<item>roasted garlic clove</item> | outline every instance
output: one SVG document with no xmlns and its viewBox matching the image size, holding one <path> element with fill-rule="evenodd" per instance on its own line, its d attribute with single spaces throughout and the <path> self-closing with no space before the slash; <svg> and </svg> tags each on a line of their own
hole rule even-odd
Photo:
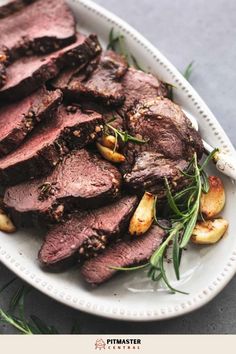
<svg viewBox="0 0 236 354">
<path fill-rule="evenodd" d="M 219 177 L 215 176 L 209 176 L 209 182 L 210 188 L 208 193 L 202 193 L 200 204 L 200 210 L 204 217 L 205 218 L 210 219 L 218 215 L 224 207 L 225 203 L 225 194 L 224 187 L 222 181 Z"/>
<path fill-rule="evenodd" d="M 114 150 L 116 146 L 116 150 L 117 149 L 119 148 L 117 140 L 113 135 L 103 135 L 102 139 L 101 140 L 101 145 L 102 145 L 110 149 Z"/>
<path fill-rule="evenodd" d="M 222 218 L 218 218 L 218 219 L 203 221 L 198 221 L 193 231 L 193 233 L 191 237 L 192 242 L 196 244 L 213 244 L 220 240 L 225 233 L 228 227 L 228 221 Z"/>
<path fill-rule="evenodd" d="M 16 231 L 16 227 L 15 226 L 11 220 L 4 211 L 0 209 L 0 231 L 2 231 L 8 233 L 12 233 Z"/>
<path fill-rule="evenodd" d="M 145 192 L 136 210 L 131 219 L 129 226 L 129 233 L 132 235 L 138 235 L 138 236 L 143 234 L 149 229 L 153 222 L 154 218 L 154 207 L 155 197 L 151 193 Z"/>
<path fill-rule="evenodd" d="M 104 146 L 99 143 L 96 143 L 96 145 L 101 155 L 107 160 L 114 163 L 121 163 L 125 161 L 125 156 Z"/>
</svg>

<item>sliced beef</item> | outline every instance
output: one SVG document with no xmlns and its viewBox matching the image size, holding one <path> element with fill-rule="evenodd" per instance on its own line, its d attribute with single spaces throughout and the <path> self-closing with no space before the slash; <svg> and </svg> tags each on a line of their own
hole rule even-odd
<svg viewBox="0 0 236 354">
<path fill-rule="evenodd" d="M 75 20 L 71 11 L 64 0 L 41 0 L 35 1 L 28 6 L 24 6 L 28 1 L 19 0 L 12 3 L 12 6 L 23 6 L 22 10 L 14 12 L 11 16 L 4 18 L 0 21 L 0 31 L 1 35 L 0 40 L 0 48 L 3 46 L 7 47 L 9 51 L 11 60 L 14 60 L 25 55 L 40 54 L 48 53 L 70 44 L 75 40 Z M 11 8 L 9 4 L 7 8 Z"/>
<path fill-rule="evenodd" d="M 64 213 L 75 208 L 85 209 L 90 207 L 94 208 L 107 203 L 116 197 L 120 193 L 121 176 L 117 169 L 108 162 L 93 154 L 84 149 L 73 152 L 65 157 L 48 176 L 30 181 L 8 188 L 5 193 L 4 200 L 5 205 L 8 207 L 13 215 L 20 213 L 23 218 L 32 215 L 44 220 L 60 221 L 63 217 Z"/>
<path fill-rule="evenodd" d="M 123 94 L 124 92 L 125 100 L 123 107 L 122 105 L 121 111 L 123 114 L 128 111 L 137 103 L 141 100 L 148 98 L 154 98 L 157 96 L 162 96 L 166 97 L 168 94 L 168 89 L 166 85 L 155 76 L 133 68 L 129 68 L 122 80 Z"/>
<path fill-rule="evenodd" d="M 106 281 L 112 277 L 118 271 L 112 267 L 129 267 L 134 265 L 138 265 L 146 262 L 151 256 L 155 250 L 159 247 L 162 242 L 165 235 L 165 231 L 158 226 L 153 226 L 144 236 L 140 237 L 134 239 L 122 240 L 113 245 L 104 251 L 96 257 L 86 261 L 82 267 L 81 272 L 85 280 L 90 284 L 94 285 L 98 285 Z"/>
<path fill-rule="evenodd" d="M 38 88 L 48 80 L 56 77 L 61 70 L 66 67 L 82 66 L 88 63 L 88 61 L 100 53 L 101 48 L 96 35 L 90 35 L 87 37 L 81 34 L 79 34 L 75 43 L 54 53 L 48 55 L 40 56 L 25 57 L 18 60 L 8 67 L 7 76 L 7 81 L 3 88 L 0 91 L 0 101 L 15 101 L 28 95 Z"/>
<path fill-rule="evenodd" d="M 112 51 L 106 51 L 101 58 L 98 66 L 94 65 L 91 65 L 83 70 L 78 72 L 69 72 L 69 71 L 62 73 L 54 84 L 57 88 L 61 88 L 68 99 L 76 102 L 84 99 L 95 100 L 107 106 L 118 106 L 122 104 L 125 98 L 123 93 L 123 89 L 120 80 L 125 74 L 127 70 L 127 63 L 120 55 Z"/>
<path fill-rule="evenodd" d="M 101 134 L 103 126 L 103 119 L 100 114 L 92 111 L 83 114 L 79 109 L 70 113 L 64 106 L 61 105 L 54 118 L 49 120 L 44 124 L 39 125 L 30 137 L 13 152 L 0 159 L 0 180 L 2 184 L 12 185 L 33 178 L 46 174 L 58 163 L 62 156 L 69 152 L 73 147 L 81 148 L 92 141 Z"/>
<path fill-rule="evenodd" d="M 32 3 L 37 0 L 10 0 L 4 5 L 0 7 L 0 19 L 4 18 L 22 9 L 28 5 Z"/>
<path fill-rule="evenodd" d="M 123 233 L 137 204 L 137 198 L 134 196 L 130 197 L 126 196 L 112 204 L 99 209 L 75 213 L 69 220 L 62 224 L 57 225 L 49 231 L 39 253 L 39 261 L 45 266 L 60 266 L 66 263 L 86 257 L 94 255 L 105 248 L 108 243 L 116 240 L 118 236 Z"/>
<path fill-rule="evenodd" d="M 0 108 L 0 156 L 7 154 L 13 150 L 25 139 L 38 123 L 46 118 L 49 119 L 55 111 L 55 110 L 62 101 L 62 94 L 60 90 L 48 91 L 43 87 L 29 96 L 18 102 Z"/>
<path fill-rule="evenodd" d="M 136 189 L 140 188 L 143 190 L 147 187 L 152 186 L 156 186 L 156 190 L 160 191 L 160 183 L 163 188 L 164 177 L 170 178 L 170 182 L 175 186 L 180 186 L 179 179 L 183 179 L 180 170 L 185 169 L 189 161 L 193 156 L 195 151 L 200 159 L 203 152 L 203 145 L 199 133 L 194 129 L 189 121 L 184 114 L 180 107 L 166 98 L 156 97 L 158 98 L 145 100 L 136 105 L 134 109 L 129 112 L 126 117 L 126 123 L 130 134 L 146 141 L 144 144 L 127 144 L 125 153 L 127 160 L 122 169 L 127 173 L 123 176 L 128 185 Z"/>
<path fill-rule="evenodd" d="M 199 134 L 192 126 L 189 120 L 178 105 L 166 98 L 156 97 L 158 98 L 144 100 L 137 104 L 132 111 L 128 113 L 126 122 L 128 130 L 131 135 L 138 136 L 142 139 L 148 141 L 144 144 L 140 145 L 135 145 L 136 150 L 143 151 L 155 151 L 161 153 L 167 157 L 174 159 L 182 158 L 191 159 L 195 150 L 200 157 L 203 151 L 201 138 Z"/>
<path fill-rule="evenodd" d="M 185 183 L 185 179 L 181 171 L 184 171 L 187 167 L 189 163 L 185 160 L 180 158 L 175 160 L 164 156 L 164 155 L 157 152 L 144 151 L 139 153 L 136 157 L 135 162 L 130 172 L 125 174 L 124 177 L 126 184 L 134 190 L 143 192 L 147 190 L 152 193 L 157 194 L 159 199 L 165 197 L 165 189 L 163 183 L 165 177 L 166 177 L 175 190 L 179 190 L 183 187 Z"/>
<path fill-rule="evenodd" d="M 105 123 L 111 123 L 112 127 L 122 130 L 126 129 L 125 128 L 125 121 L 122 115 L 120 115 L 118 111 L 114 108 L 105 107 L 93 101 L 83 100 L 82 102 L 78 103 L 72 103 L 67 105 L 67 109 L 74 110 L 76 110 L 78 106 L 84 113 L 88 112 L 93 111 L 100 113 L 103 117 Z M 114 132 L 110 129 L 106 129 L 109 133 L 114 135 Z"/>
<path fill-rule="evenodd" d="M 124 130 L 125 128 L 125 121 L 122 115 L 120 115 L 118 111 L 114 108 L 105 107 L 94 102 L 84 100 L 84 101 L 79 104 L 79 105 L 84 112 L 86 112 L 92 110 L 98 112 L 102 115 L 105 122 L 106 123 L 110 123 L 113 127 L 117 129 Z M 109 132 L 114 135 L 113 131 L 108 129 Z M 71 106 L 75 106 L 78 104 L 74 104 Z"/>
<path fill-rule="evenodd" d="M 67 68 L 59 73 L 59 75 L 50 82 L 52 88 L 61 90 L 64 92 L 67 87 L 74 76 L 76 76 L 80 75 L 81 80 L 84 80 L 88 78 L 97 67 L 100 61 L 100 57 L 99 55 L 97 56 L 91 60 L 89 62 L 85 67 L 77 67 Z"/>
</svg>

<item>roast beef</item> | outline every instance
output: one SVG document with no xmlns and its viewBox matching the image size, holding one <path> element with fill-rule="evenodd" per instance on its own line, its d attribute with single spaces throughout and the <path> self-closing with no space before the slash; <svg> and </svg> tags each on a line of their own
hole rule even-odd
<svg viewBox="0 0 236 354">
<path fill-rule="evenodd" d="M 37 0 L 9 0 L 6 4 L 1 6 L 0 9 L 0 19 L 4 18 L 22 9 L 27 6 L 27 5 L 32 3 Z"/>
<path fill-rule="evenodd" d="M 90 76 L 88 73 L 88 68 L 78 72 L 70 72 L 62 73 L 62 77 L 57 79 L 57 88 L 61 88 L 67 98 L 73 101 L 80 101 L 84 99 L 94 100 L 108 106 L 118 106 L 122 104 L 125 98 L 120 80 L 123 77 L 127 70 L 127 62 L 118 54 L 112 51 L 106 51 L 102 56 L 98 66 L 94 70 L 94 66 L 89 66 L 90 72 Z"/>
<path fill-rule="evenodd" d="M 104 106 L 94 102 L 95 101 L 88 101 L 84 100 L 80 103 L 78 104 L 74 104 L 71 106 L 75 106 L 79 105 L 79 106 L 82 110 L 86 112 L 92 110 L 102 114 L 105 123 L 111 124 L 114 128 L 122 130 L 125 130 L 125 120 L 121 114 L 114 108 Z M 111 133 L 109 134 L 114 134 L 114 130 L 113 132 L 112 129 L 107 128 L 107 132 Z"/>
<path fill-rule="evenodd" d="M 73 152 L 65 157 L 48 176 L 23 183 L 9 188 L 5 191 L 4 202 L 13 215 L 17 213 L 22 214 L 22 219 L 30 215 L 36 216 L 40 219 L 57 221 L 61 220 L 66 211 L 76 208 L 93 208 L 107 203 L 116 197 L 120 193 L 121 178 L 120 174 L 116 168 L 108 162 L 91 153 L 84 149 Z"/>
<path fill-rule="evenodd" d="M 162 242 L 165 235 L 165 231 L 158 226 L 153 226 L 144 236 L 133 239 L 122 240 L 113 245 L 104 251 L 96 257 L 86 261 L 82 267 L 81 272 L 85 280 L 89 283 L 93 285 L 98 285 L 106 281 L 112 277 L 118 271 L 111 267 L 127 267 L 144 263 L 149 259 L 155 250 L 159 247 Z"/>
<path fill-rule="evenodd" d="M 123 93 L 125 97 L 125 102 L 120 111 L 124 113 L 130 110 L 133 106 L 141 100 L 148 98 L 154 98 L 157 96 L 162 96 L 166 97 L 168 94 L 168 87 L 161 81 L 155 76 L 133 68 L 129 68 L 122 80 L 121 79 L 123 89 Z"/>
<path fill-rule="evenodd" d="M 142 101 L 133 108 L 126 116 L 126 123 L 130 134 L 146 141 L 144 144 L 136 144 L 130 143 L 125 147 L 126 161 L 123 167 L 123 171 L 126 171 L 124 178 L 127 184 L 133 188 L 144 190 L 152 185 L 152 192 L 159 191 L 163 185 L 164 177 L 169 178 L 171 183 L 178 188 L 182 186 L 183 175 L 179 170 L 184 170 L 193 156 L 195 151 L 200 159 L 203 152 L 202 141 L 198 132 L 192 126 L 190 122 L 186 117 L 180 107 L 166 98 L 160 97 L 153 99 L 147 99 Z"/>
<path fill-rule="evenodd" d="M 7 47 L 9 51 L 11 61 L 25 55 L 40 54 L 48 53 L 70 44 L 75 40 L 75 20 L 71 11 L 64 1 L 65 0 L 38 0 L 25 7 L 20 11 L 18 11 L 0 21 L 0 31 L 1 35 L 0 40 L 0 48 L 3 46 Z M 20 0 L 18 3 L 23 5 L 28 2 Z M 18 5 L 16 1 L 14 5 Z"/>
<path fill-rule="evenodd" d="M 54 118 L 41 123 L 30 137 L 13 152 L 0 159 L 0 179 L 1 183 L 10 185 L 46 174 L 58 163 L 61 157 L 74 147 L 81 148 L 92 141 L 101 134 L 103 121 L 102 117 L 99 113 L 91 112 L 83 113 L 78 109 L 72 112 L 67 110 L 65 106 L 60 106 Z"/>
<path fill-rule="evenodd" d="M 74 76 L 76 76 L 80 75 L 81 80 L 84 80 L 88 78 L 97 67 L 100 61 L 100 55 L 98 55 L 89 61 L 87 65 L 81 68 L 82 67 L 76 67 L 67 68 L 59 73 L 59 75 L 50 82 L 52 88 L 61 90 L 64 92 L 70 82 Z"/>
<path fill-rule="evenodd" d="M 142 139 L 147 141 L 145 144 L 135 145 L 136 151 L 155 151 L 163 154 L 167 157 L 174 159 L 185 158 L 187 159 L 192 158 L 194 151 L 197 151 L 200 158 L 203 151 L 202 146 L 202 141 L 198 132 L 192 127 L 191 123 L 179 106 L 168 99 L 161 97 L 156 97 L 158 98 L 144 100 L 140 102 L 127 115 L 126 122 L 129 133 L 134 136 L 138 136 Z"/>
<path fill-rule="evenodd" d="M 189 164 L 187 160 L 180 158 L 175 160 L 164 156 L 164 155 L 157 152 L 143 151 L 136 155 L 134 164 L 130 172 L 124 175 L 124 179 L 127 185 L 137 192 L 141 192 L 148 191 L 157 195 L 159 199 L 165 198 L 164 178 L 167 178 L 174 190 L 180 190 L 185 184 L 186 180 L 184 176 L 181 172 L 185 170 Z"/>
<path fill-rule="evenodd" d="M 19 102 L 14 103 L 0 108 L 0 156 L 4 155 L 17 148 L 17 147 L 29 134 L 38 123 L 46 118 L 47 118 L 48 120 L 62 100 L 62 94 L 60 90 L 52 91 L 48 91 L 44 87 Z"/>
<path fill-rule="evenodd" d="M 7 68 L 7 81 L 0 91 L 0 102 L 9 101 L 15 101 L 28 95 L 38 88 L 49 79 L 55 78 L 64 67 L 82 66 L 88 63 L 88 61 L 100 53 L 101 48 L 96 35 L 90 35 L 87 37 L 81 34 L 79 34 L 75 43 L 54 53 L 42 56 L 38 56 L 24 57 L 16 61 Z"/>
<path fill-rule="evenodd" d="M 39 254 L 39 261 L 45 266 L 51 266 L 60 265 L 86 257 L 90 257 L 94 255 L 105 248 L 108 243 L 116 240 L 118 236 L 123 233 L 137 204 L 137 198 L 134 196 L 130 197 L 126 196 L 110 205 L 103 207 L 99 209 L 75 213 L 69 220 L 62 224 L 57 225 L 48 232 Z"/>
</svg>

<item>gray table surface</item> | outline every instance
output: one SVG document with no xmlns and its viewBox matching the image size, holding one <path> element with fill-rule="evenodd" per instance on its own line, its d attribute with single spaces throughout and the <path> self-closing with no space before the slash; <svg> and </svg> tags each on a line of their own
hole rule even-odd
<svg viewBox="0 0 236 354">
<path fill-rule="evenodd" d="M 236 106 L 235 102 L 236 94 L 235 86 L 236 80 L 236 28 L 235 24 L 236 14 L 236 0 L 230 0 L 141 0 L 127 0 L 123 1 L 111 0 L 97 0 L 98 3 L 111 10 L 132 25 L 151 41 L 180 70 L 184 70 L 187 64 L 193 60 L 195 61 L 194 71 L 190 81 L 215 114 L 236 147 Z M 72 323 L 77 320 L 80 326 L 80 334 L 87 334 L 140 333 L 145 334 L 213 334 L 236 333 L 236 277 L 218 296 L 208 304 L 195 312 L 176 319 L 159 322 L 144 323 L 124 322 L 104 319 L 73 310 L 58 303 L 35 290 L 27 297 L 26 310 L 28 314 L 36 314 L 50 324 L 56 325 L 62 333 L 68 333 Z M 0 264 L 0 287 L 11 279 L 14 275 Z M 0 296 L 0 307 L 5 309 L 14 289 L 10 289 Z M 0 333 L 11 334 L 16 332 L 10 327 L 0 324 Z M 22 283 L 19 279 L 13 288 Z"/>
</svg>

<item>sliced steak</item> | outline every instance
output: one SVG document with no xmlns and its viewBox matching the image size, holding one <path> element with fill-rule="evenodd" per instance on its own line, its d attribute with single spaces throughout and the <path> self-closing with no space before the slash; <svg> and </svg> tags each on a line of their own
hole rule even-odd
<svg viewBox="0 0 236 354">
<path fill-rule="evenodd" d="M 0 9 L 0 19 L 4 18 L 22 9 L 28 5 L 32 3 L 37 0 L 11 0 L 6 3 L 6 4 L 1 6 Z"/>
<path fill-rule="evenodd" d="M 126 122 L 128 130 L 131 135 L 138 136 L 142 139 L 147 141 L 147 143 L 140 145 L 135 145 L 135 149 L 139 151 L 155 151 L 161 153 L 165 156 L 174 159 L 182 158 L 191 159 L 195 150 L 200 155 L 200 158 L 203 151 L 201 138 L 198 132 L 192 127 L 191 123 L 179 106 L 168 99 L 161 97 L 157 97 L 158 98 L 144 100 L 135 106 L 133 110 L 128 113 Z"/>
<path fill-rule="evenodd" d="M 87 37 L 81 34 L 79 34 L 75 43 L 69 46 L 51 54 L 43 56 L 24 57 L 16 61 L 7 68 L 7 81 L 3 88 L 0 91 L 0 101 L 15 101 L 28 95 L 38 88 L 48 80 L 56 77 L 61 70 L 66 67 L 81 66 L 87 64 L 88 61 L 100 53 L 101 48 L 96 35 L 90 35 Z"/>
<path fill-rule="evenodd" d="M 19 144 L 25 139 L 38 123 L 46 118 L 49 119 L 55 111 L 62 100 L 62 94 L 60 90 L 52 91 L 48 91 L 44 88 L 42 88 L 19 102 L 14 103 L 0 108 L 0 157 L 16 149 Z"/>
<path fill-rule="evenodd" d="M 166 157 L 162 154 L 155 152 L 145 151 L 139 153 L 136 158 L 133 166 L 130 172 L 125 174 L 124 177 L 126 184 L 134 190 L 143 192 L 148 191 L 152 193 L 157 194 L 159 199 L 165 197 L 164 178 L 167 178 L 170 183 L 175 190 L 180 190 L 185 184 L 185 179 L 181 171 L 184 171 L 187 167 L 189 163 L 185 160 L 180 158 L 175 160 Z"/>
<path fill-rule="evenodd" d="M 0 180 L 2 184 L 12 185 L 33 178 L 46 174 L 58 163 L 62 156 L 69 152 L 73 147 L 81 148 L 95 139 L 100 134 L 103 127 L 103 117 L 98 113 L 92 112 L 82 113 L 78 108 L 76 112 L 68 112 L 64 106 L 60 106 L 58 111 L 54 118 L 49 120 L 44 124 L 40 124 L 30 137 L 13 152 L 0 159 Z"/>
<path fill-rule="evenodd" d="M 25 55 L 40 54 L 48 53 L 70 44 L 76 39 L 75 30 L 75 20 L 73 14 L 67 5 L 63 0 L 41 0 L 35 1 L 28 6 L 24 6 L 28 1 L 19 0 L 11 4 L 20 5 L 23 7 L 22 11 L 16 11 L 9 16 L 4 18 L 0 21 L 0 31 L 1 35 L 0 40 L 0 48 L 3 46 L 7 47 L 9 51 L 11 60 L 14 60 Z"/>
<path fill-rule="evenodd" d="M 71 100 L 74 102 L 80 101 L 84 99 L 94 100 L 108 106 L 118 106 L 122 104 L 125 98 L 123 93 L 123 89 L 120 80 L 125 74 L 128 68 L 127 63 L 120 55 L 112 51 L 106 51 L 102 56 L 98 66 L 94 69 L 95 65 L 91 65 L 83 70 L 76 73 L 74 72 L 70 72 L 62 73 L 62 77 L 57 79 L 57 83 L 56 87 L 62 89 L 67 99 Z"/>
<path fill-rule="evenodd" d="M 154 99 L 149 99 L 142 101 L 132 110 L 126 115 L 126 123 L 130 134 L 142 139 L 147 142 L 143 144 L 133 144 L 129 143 L 126 147 L 125 153 L 128 161 L 124 164 L 123 169 L 126 173 L 124 176 L 126 183 L 133 188 L 137 189 L 139 188 L 144 189 L 151 186 L 156 186 L 156 190 L 160 191 L 160 184 L 163 188 L 164 177 L 170 178 L 170 182 L 176 187 L 180 186 L 179 179 L 183 180 L 180 170 L 185 169 L 189 161 L 193 156 L 194 152 L 197 152 L 199 158 L 201 158 L 203 151 L 202 141 L 198 132 L 192 126 L 190 122 L 186 117 L 180 107 L 166 98 L 158 97 Z"/>
<path fill-rule="evenodd" d="M 112 126 L 117 129 L 124 130 L 125 128 L 125 121 L 122 115 L 120 115 L 118 111 L 114 108 L 114 109 L 100 105 L 97 103 L 85 100 L 78 105 L 81 107 L 82 111 L 86 112 L 92 110 L 98 112 L 102 115 L 105 122 L 106 123 L 111 123 Z M 110 130 L 109 132 L 114 135 L 114 132 Z M 76 105 L 78 104 L 74 104 L 72 106 Z"/>
<path fill-rule="evenodd" d="M 61 90 L 64 92 L 72 78 L 77 75 L 81 75 L 79 76 L 84 80 L 88 78 L 97 67 L 100 61 L 100 57 L 99 55 L 97 56 L 91 60 L 89 62 L 85 67 L 77 67 L 67 68 L 59 73 L 59 75 L 50 82 L 52 88 Z"/>
<path fill-rule="evenodd" d="M 23 183 L 9 188 L 5 191 L 4 202 L 13 215 L 21 214 L 23 218 L 31 215 L 40 219 L 51 221 L 60 221 L 65 213 L 75 208 L 84 209 L 91 207 L 93 208 L 107 203 L 116 197 L 120 193 L 121 176 L 117 169 L 108 162 L 91 153 L 84 149 L 73 152 L 65 157 L 48 176 Z"/>
<path fill-rule="evenodd" d="M 113 245 L 104 251 L 96 257 L 86 261 L 82 267 L 81 272 L 85 280 L 90 284 L 94 285 L 98 285 L 106 281 L 112 277 L 118 270 L 110 268 L 113 267 L 128 267 L 134 265 L 138 265 L 146 262 L 151 256 L 155 250 L 159 247 L 162 242 L 165 235 L 165 231 L 158 226 L 154 226 L 144 235 L 140 237 L 134 239 L 122 240 Z"/>
<path fill-rule="evenodd" d="M 82 102 L 78 103 L 72 103 L 67 105 L 67 109 L 72 110 L 72 111 L 77 109 L 78 106 L 82 112 L 86 113 L 87 112 L 94 111 L 100 113 L 103 117 L 105 123 L 111 123 L 113 127 L 122 130 L 126 129 L 125 128 L 125 121 L 122 115 L 121 116 L 115 108 L 113 108 L 105 107 L 93 101 L 83 100 Z M 114 132 L 110 129 L 107 128 L 107 131 L 109 131 L 109 133 L 114 135 Z"/>
<path fill-rule="evenodd" d="M 155 76 L 133 68 L 129 68 L 122 80 L 123 92 L 125 96 L 125 100 L 124 104 L 121 109 L 121 111 L 123 114 L 128 111 L 137 103 L 141 100 L 148 98 L 154 98 L 157 96 L 162 96 L 166 97 L 168 94 L 168 89 L 166 85 Z"/>
<path fill-rule="evenodd" d="M 86 257 L 94 255 L 105 248 L 108 243 L 116 240 L 118 236 L 122 234 L 126 228 L 128 223 L 137 204 L 137 198 L 134 196 L 130 197 L 126 196 L 110 205 L 94 210 L 83 212 L 79 212 L 73 215 L 69 220 L 62 224 L 57 225 L 49 231 L 39 253 L 39 261 L 45 266 L 49 266 L 62 265 L 66 263 Z"/>
</svg>

